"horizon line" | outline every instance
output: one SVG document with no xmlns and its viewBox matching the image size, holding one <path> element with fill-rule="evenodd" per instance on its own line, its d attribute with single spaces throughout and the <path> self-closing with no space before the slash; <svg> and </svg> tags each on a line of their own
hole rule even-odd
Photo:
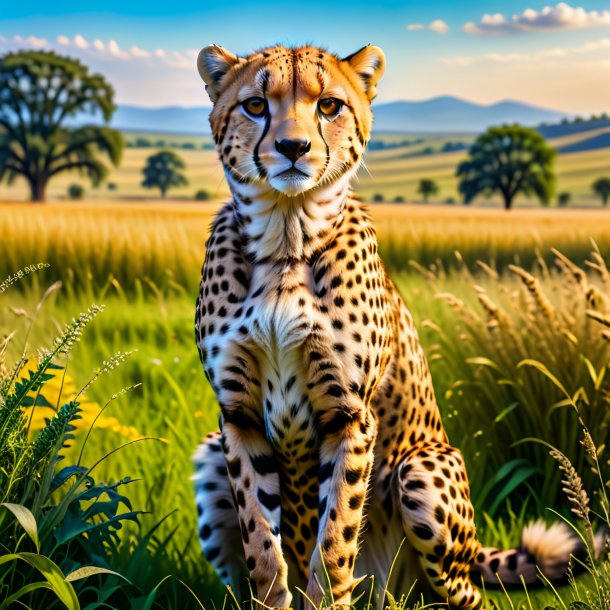
<svg viewBox="0 0 610 610">
<path fill-rule="evenodd" d="M 412 103 L 424 103 L 446 98 L 466 103 L 483 108 L 489 108 L 501 104 L 511 103 L 523 105 L 532 108 L 574 117 L 588 115 L 572 110 L 562 110 L 541 105 L 537 103 L 521 99 L 511 98 L 500 98 L 491 102 L 482 102 L 457 95 L 447 93 L 423 98 L 401 98 L 377 100 L 373 102 L 373 106 L 377 106 L 401 102 Z M 117 101 L 116 106 L 131 107 L 149 110 L 161 110 L 171 108 L 188 110 L 197 109 L 212 109 L 211 102 L 191 105 L 183 104 L 148 105 L 144 103 L 123 102 Z"/>
</svg>

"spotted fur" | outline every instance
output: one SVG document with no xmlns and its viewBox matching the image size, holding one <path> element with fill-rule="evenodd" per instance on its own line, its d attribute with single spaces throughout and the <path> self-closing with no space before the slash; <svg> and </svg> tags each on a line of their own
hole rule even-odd
<svg viewBox="0 0 610 610">
<path fill-rule="evenodd" d="M 290 607 L 296 586 L 302 588 L 313 603 L 318 604 L 328 583 L 335 605 L 348 605 L 362 576 L 373 575 L 383 586 L 402 538 L 408 539 L 392 579 L 403 592 L 417 579 L 454 607 L 470 608 L 479 604 L 480 595 L 471 578 L 475 568 L 489 580 L 526 573 L 528 580 L 535 577 L 533 556 L 526 552 L 482 550 L 476 536 L 466 470 L 460 451 L 448 444 L 433 390 L 430 372 L 411 317 L 379 258 L 375 232 L 364 205 L 350 192 L 350 181 L 360 164 L 372 125 L 370 104 L 386 63 L 380 49 L 369 46 L 343 60 L 321 49 L 272 47 L 242 59 L 215 45 L 202 50 L 197 65 L 214 105 L 210 119 L 218 151 L 233 197 L 217 214 L 208 242 L 196 312 L 196 337 L 202 363 L 220 404 L 220 432 L 207 436 L 196 454 L 196 494 L 202 550 L 225 582 L 244 592 L 248 580 L 257 599 L 274 608 Z M 566 566 L 566 553 L 561 554 L 557 566 Z"/>
</svg>

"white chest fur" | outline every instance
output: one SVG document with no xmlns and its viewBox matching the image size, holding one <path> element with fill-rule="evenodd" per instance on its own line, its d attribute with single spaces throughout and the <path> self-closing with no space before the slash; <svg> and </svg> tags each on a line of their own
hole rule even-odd
<svg viewBox="0 0 610 610">
<path fill-rule="evenodd" d="M 252 308 L 247 321 L 250 338 L 256 347 L 263 396 L 262 407 L 268 436 L 282 451 L 288 459 L 296 442 L 306 440 L 312 431 L 310 406 L 307 394 L 307 373 L 304 355 L 304 344 L 311 332 L 313 321 L 312 298 L 309 283 L 310 269 L 304 264 L 300 263 L 296 265 L 265 265 L 255 269 L 252 277 L 251 294 L 255 294 L 263 287 L 260 295 L 248 298 L 245 313 Z"/>
<path fill-rule="evenodd" d="M 295 265 L 281 264 L 260 265 L 253 270 L 250 293 L 256 297 L 249 296 L 244 309 L 248 315 L 247 324 L 251 338 L 272 360 L 281 360 L 281 355 L 302 344 L 310 332 L 313 322 L 309 268 L 301 263 Z"/>
</svg>

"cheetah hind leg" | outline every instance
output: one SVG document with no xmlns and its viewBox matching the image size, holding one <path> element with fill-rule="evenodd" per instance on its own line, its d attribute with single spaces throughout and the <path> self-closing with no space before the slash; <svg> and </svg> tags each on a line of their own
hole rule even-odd
<svg viewBox="0 0 610 610">
<path fill-rule="evenodd" d="M 195 496 L 198 514 L 198 530 L 199 538 L 205 557 L 215 569 L 224 584 L 230 586 L 240 600 L 250 599 L 248 587 L 248 574 L 243 549 L 242 536 L 228 476 L 219 431 L 207 435 L 197 449 L 193 458 L 195 469 L 193 479 L 195 487 Z"/>
<path fill-rule="evenodd" d="M 475 535 L 474 512 L 470 501 L 468 482 L 463 458 L 458 450 L 445 443 L 421 441 L 412 448 L 399 465 L 395 482 L 405 536 L 416 552 L 422 569 L 431 586 L 440 597 L 452 607 L 461 608 L 476 608 L 482 597 L 471 579 L 470 570 L 478 555 L 479 545 Z"/>
</svg>

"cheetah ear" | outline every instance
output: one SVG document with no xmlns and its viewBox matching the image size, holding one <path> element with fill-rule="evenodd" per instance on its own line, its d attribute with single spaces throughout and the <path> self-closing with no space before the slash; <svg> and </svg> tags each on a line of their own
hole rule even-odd
<svg viewBox="0 0 610 610">
<path fill-rule="evenodd" d="M 383 52 L 379 47 L 372 45 L 367 45 L 355 53 L 343 59 L 343 61 L 348 63 L 351 67 L 358 75 L 363 83 L 365 92 L 370 100 L 374 99 L 377 94 L 376 86 L 383 75 L 385 68 L 385 56 Z"/>
<path fill-rule="evenodd" d="M 206 86 L 206 90 L 212 102 L 216 102 L 222 87 L 223 80 L 227 73 L 235 66 L 243 62 L 244 60 L 231 53 L 222 47 L 214 44 L 204 47 L 200 52 L 197 59 L 197 67 L 200 75 Z"/>
</svg>

